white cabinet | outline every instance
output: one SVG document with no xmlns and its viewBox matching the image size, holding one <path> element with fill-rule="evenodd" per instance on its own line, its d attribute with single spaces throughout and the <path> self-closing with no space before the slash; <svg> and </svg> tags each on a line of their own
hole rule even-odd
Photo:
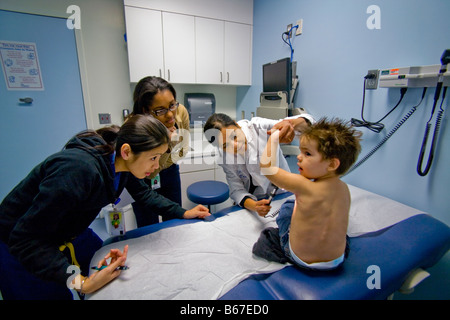
<svg viewBox="0 0 450 320">
<path fill-rule="evenodd" d="M 242 24 L 219 20 L 196 17 L 195 22 L 196 31 L 195 35 L 196 45 L 196 69 L 197 83 L 216 84 L 247 85 L 251 85 L 251 50 L 252 30 L 250 25 Z"/>
<path fill-rule="evenodd" d="M 142 78 L 149 75 L 164 76 L 163 38 L 162 31 L 162 15 L 161 11 L 138 8 L 125 6 L 126 31 L 129 63 L 130 81 L 137 82 Z"/>
<path fill-rule="evenodd" d="M 219 20 L 195 17 L 196 27 L 196 74 L 198 83 L 211 84 L 222 84 L 224 79 L 224 21 Z"/>
<path fill-rule="evenodd" d="M 133 7 L 125 5 L 125 13 L 130 74 L 130 82 L 136 82 L 146 76 L 160 76 L 173 83 L 227 84 L 232 85 L 251 85 L 252 26 L 247 24 L 194 16 L 139 7 Z"/>
<path fill-rule="evenodd" d="M 252 29 L 250 25 L 230 22 L 225 22 L 225 51 L 224 55 L 225 59 L 224 66 L 226 75 L 225 83 L 239 85 L 251 85 L 251 75 L 252 35 Z"/>
<path fill-rule="evenodd" d="M 194 17 L 186 15 L 163 12 L 163 31 L 164 53 L 165 75 L 166 80 L 173 83 L 195 83 L 195 24 Z"/>
</svg>

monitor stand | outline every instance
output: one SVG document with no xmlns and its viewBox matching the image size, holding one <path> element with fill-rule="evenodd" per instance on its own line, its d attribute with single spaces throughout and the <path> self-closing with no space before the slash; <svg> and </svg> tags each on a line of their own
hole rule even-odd
<svg viewBox="0 0 450 320">
<path fill-rule="evenodd" d="M 287 93 L 283 91 L 277 92 L 262 92 L 260 95 L 260 106 L 257 108 L 256 113 L 257 116 L 269 119 L 281 119 L 287 117 L 289 112 L 289 105 L 287 101 Z"/>
</svg>

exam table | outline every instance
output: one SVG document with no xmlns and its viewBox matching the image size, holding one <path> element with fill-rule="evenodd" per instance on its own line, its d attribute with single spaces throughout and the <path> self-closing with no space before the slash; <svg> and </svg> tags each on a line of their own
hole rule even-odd
<svg viewBox="0 0 450 320">
<path fill-rule="evenodd" d="M 397 290 L 409 291 L 429 274 L 425 270 L 436 264 L 450 248 L 450 228 L 445 224 L 425 213 L 392 200 L 349 185 L 352 196 L 352 203 L 348 234 L 350 238 L 350 252 L 342 268 L 327 273 L 301 270 L 289 264 L 284 265 L 265 262 L 251 254 L 251 244 L 255 242 L 259 234 L 265 227 L 274 225 L 260 220 L 246 210 L 236 206 L 222 210 L 211 217 L 219 227 L 211 233 L 220 237 L 221 232 L 232 237 L 221 241 L 225 245 L 237 237 L 237 244 L 230 243 L 235 250 L 234 255 L 226 258 L 230 265 L 234 263 L 231 259 L 238 255 L 245 255 L 244 260 L 254 260 L 263 267 L 242 267 L 246 272 L 228 276 L 219 290 L 211 289 L 208 294 L 202 295 L 202 289 L 195 288 L 188 296 L 192 299 L 256 300 L 287 299 L 301 300 L 306 299 L 388 299 Z M 176 280 L 170 282 L 167 275 L 167 280 L 173 287 L 180 286 L 168 296 L 145 292 L 156 280 L 150 280 L 139 272 L 133 275 L 123 272 L 118 279 L 88 298 L 95 299 L 187 299 L 182 294 L 190 290 L 189 285 L 181 283 L 189 276 L 190 269 L 183 260 L 159 261 L 167 258 L 159 252 L 147 255 L 141 260 L 129 253 L 127 264 L 131 263 L 130 271 L 148 262 L 149 266 L 163 262 L 162 269 L 180 264 L 180 268 L 173 269 Z M 108 239 L 104 244 L 105 251 L 110 247 L 120 247 L 134 240 L 129 249 L 138 244 L 153 245 L 158 246 L 159 239 L 163 248 L 169 238 L 158 237 L 168 230 L 179 232 L 194 226 L 206 230 L 211 229 L 207 221 L 193 220 L 171 220 L 165 222 L 137 229 L 127 232 L 125 236 Z M 194 283 L 208 282 L 211 277 L 225 279 L 218 267 L 213 265 L 215 257 L 220 255 L 215 251 L 202 256 L 205 269 L 211 264 L 211 270 Z M 240 223 L 234 222 L 235 227 L 244 229 L 237 231 L 217 224 L 233 217 L 249 219 Z M 275 197 L 273 204 L 280 206 L 292 195 L 286 193 Z M 160 291 L 170 291 L 162 273 L 156 278 L 158 283 L 163 283 Z M 194 233 L 183 239 L 201 238 L 205 231 L 196 231 L 192 229 Z M 146 287 L 139 293 L 133 293 L 138 286 Z M 171 249 L 167 248 L 171 260 L 180 253 L 170 254 Z M 123 293 L 120 297 L 112 294 L 118 289 Z M 243 242 L 243 252 L 236 246 Z M 126 285 L 135 286 L 126 292 Z M 198 253 L 186 253 L 186 257 Z M 249 227 L 248 234 L 242 231 Z M 103 256 L 104 252 L 99 252 L 99 256 Z M 99 258 L 94 256 L 92 262 Z"/>
</svg>

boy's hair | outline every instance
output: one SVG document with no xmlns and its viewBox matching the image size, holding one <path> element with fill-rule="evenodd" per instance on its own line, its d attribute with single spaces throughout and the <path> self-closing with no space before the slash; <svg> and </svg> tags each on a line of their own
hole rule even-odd
<svg viewBox="0 0 450 320">
<path fill-rule="evenodd" d="M 361 132 L 354 129 L 350 123 L 337 118 L 334 118 L 330 120 L 324 117 L 304 131 L 301 136 L 310 139 L 317 141 L 319 153 L 326 159 L 336 158 L 340 160 L 340 164 L 336 171 L 336 175 L 342 175 L 349 170 L 352 164 L 356 161 L 361 149 L 360 142 L 362 134 Z"/>
</svg>

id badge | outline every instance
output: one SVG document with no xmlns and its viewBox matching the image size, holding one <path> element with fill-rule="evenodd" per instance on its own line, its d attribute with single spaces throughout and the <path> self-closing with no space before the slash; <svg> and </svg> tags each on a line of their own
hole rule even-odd
<svg viewBox="0 0 450 320">
<path fill-rule="evenodd" d="M 110 229 L 110 234 L 113 236 L 121 235 L 125 235 L 125 222 L 123 212 L 118 210 L 114 206 L 113 210 L 109 211 L 108 215 L 110 226 L 109 231 Z"/>
<path fill-rule="evenodd" d="M 151 179 L 151 183 L 152 189 L 153 190 L 161 188 L 160 177 L 159 173 L 157 176 Z"/>
</svg>

